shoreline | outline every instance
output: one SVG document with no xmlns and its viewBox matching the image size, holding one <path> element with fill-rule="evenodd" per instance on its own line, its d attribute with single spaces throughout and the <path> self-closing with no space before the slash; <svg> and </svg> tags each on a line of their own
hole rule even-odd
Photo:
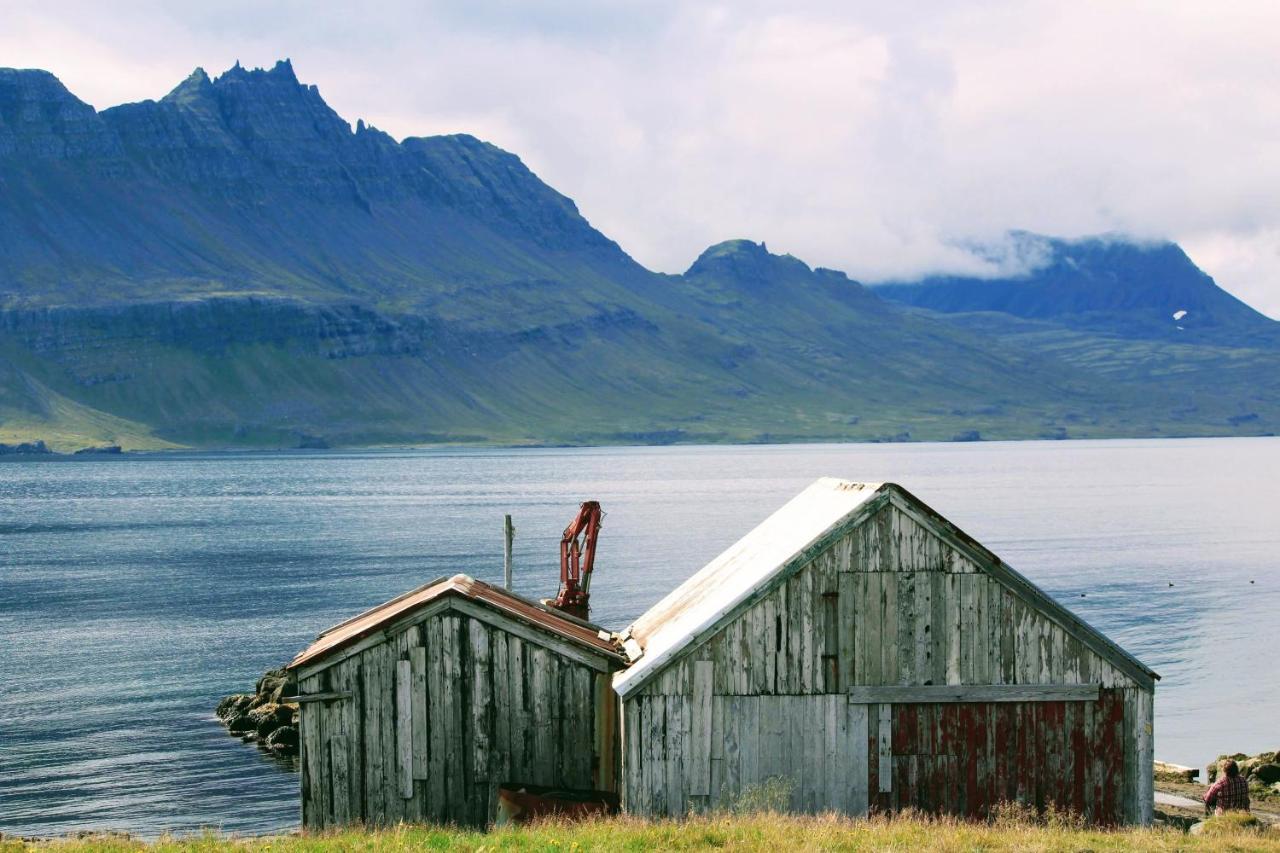
<svg viewBox="0 0 1280 853">
<path fill-rule="evenodd" d="M 355 445 L 318 448 L 219 447 L 201 448 L 127 449 L 86 448 L 75 451 L 0 452 L 0 462 L 36 462 L 99 461 L 117 459 L 143 459 L 224 456 L 279 456 L 318 457 L 348 455 L 390 455 L 402 453 L 513 451 L 518 450 L 721 449 L 871 446 L 918 446 L 923 447 L 977 445 L 1056 445 L 1066 443 L 1077 445 L 1089 443 L 1242 440 L 1275 439 L 1274 432 L 1251 435 L 1227 434 L 1163 435 L 1047 438 L 1041 437 L 965 440 L 943 440 L 911 439 L 900 441 L 869 439 L 833 440 L 829 439 L 761 442 L 752 441 L 633 443 L 540 443 L 460 442 Z"/>
</svg>

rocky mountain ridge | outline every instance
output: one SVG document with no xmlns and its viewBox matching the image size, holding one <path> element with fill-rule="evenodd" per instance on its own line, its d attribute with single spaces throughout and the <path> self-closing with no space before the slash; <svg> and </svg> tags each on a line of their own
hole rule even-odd
<svg viewBox="0 0 1280 853">
<path fill-rule="evenodd" d="M 0 442 L 45 439 L 53 447 L 272 447 L 440 442 L 558 443 L 995 438 L 1173 434 L 1257 434 L 1280 426 L 1271 359 L 1260 331 L 1228 355 L 1193 338 L 1167 340 L 1159 357 L 1107 325 L 1120 310 L 1167 311 L 1140 271 L 1114 260 L 1116 282 L 1138 295 L 1083 322 L 1062 323 L 1010 296 L 1007 304 L 899 304 L 900 292 L 870 287 L 743 239 L 710 246 L 681 276 L 660 276 L 641 267 L 512 154 L 465 135 L 402 140 L 337 115 L 285 60 L 266 70 L 236 66 L 215 78 L 198 69 L 161 99 L 94 111 L 44 71 L 0 70 Z M 1204 377 L 1231 365 L 1229 382 L 1168 384 L 1144 364 L 1170 357 Z M 1207 295 L 1192 313 L 1234 317 L 1212 281 L 1196 281 Z M 1044 267 L 1072 293 L 1068 260 Z M 1089 268 L 1090 283 L 1109 274 L 1103 257 Z"/>
</svg>

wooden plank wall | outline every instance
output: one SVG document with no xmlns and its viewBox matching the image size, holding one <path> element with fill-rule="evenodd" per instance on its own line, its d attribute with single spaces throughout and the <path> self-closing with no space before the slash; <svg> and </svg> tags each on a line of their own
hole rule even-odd
<svg viewBox="0 0 1280 853">
<path fill-rule="evenodd" d="M 1096 702 L 1059 701 L 999 703 L 895 704 L 888 718 L 872 718 L 868 735 L 869 748 L 884 740 L 890 744 L 888 760 L 870 768 L 869 786 L 874 808 L 891 811 L 910 806 L 927 812 L 986 818 L 996 803 L 1018 801 L 1042 810 L 1051 805 L 1079 813 L 1093 824 L 1110 825 L 1128 821 L 1123 787 L 1117 785 L 1116 760 L 1122 760 L 1125 738 L 1125 689 L 1105 688 Z"/>
<path fill-rule="evenodd" d="M 615 789 L 617 721 L 616 698 L 609 685 L 609 674 L 563 656 L 542 645 L 456 611 L 446 610 L 300 682 L 301 693 L 339 691 L 351 694 L 348 700 L 302 704 L 302 823 L 308 830 L 357 822 L 386 826 L 403 820 L 485 826 L 495 814 L 497 784 L 510 782 L 589 789 Z"/>
<path fill-rule="evenodd" d="M 722 697 L 841 695 L 852 685 L 1093 684 L 1122 692 L 1125 737 L 1114 769 L 1126 792 L 1122 813 L 1128 822 L 1150 821 L 1149 774 L 1138 770 L 1150 766 L 1150 694 L 1109 662 L 896 505 L 887 505 L 742 612 L 736 619 L 674 661 L 637 691 L 637 695 L 666 699 L 694 695 L 697 667 L 710 664 L 715 708 L 723 707 Z M 654 805 L 636 768 L 655 757 L 634 751 L 629 735 L 624 748 L 628 769 L 623 791 L 638 783 L 636 798 L 624 793 L 624 803 Z M 626 719 L 654 720 L 650 705 L 629 698 L 623 707 Z M 715 716 L 711 748 L 728 741 L 728 734 Z M 653 748 L 648 738 L 638 738 L 634 749 Z M 725 775 L 731 793 L 741 779 Z M 685 707 L 666 710 L 686 714 Z M 878 756 L 874 742 L 869 755 Z"/>
<path fill-rule="evenodd" d="M 836 695 L 788 696 L 711 695 L 709 726 L 699 727 L 699 703 L 694 696 L 639 695 L 624 705 L 624 793 L 627 811 L 640 814 L 679 817 L 691 812 L 749 802 L 768 805 L 800 813 L 821 813 L 833 809 L 856 814 L 867 811 L 869 774 L 863 749 L 868 729 L 866 706 L 849 703 L 845 697 Z M 789 780 L 772 790 L 765 783 L 778 779 Z"/>
</svg>

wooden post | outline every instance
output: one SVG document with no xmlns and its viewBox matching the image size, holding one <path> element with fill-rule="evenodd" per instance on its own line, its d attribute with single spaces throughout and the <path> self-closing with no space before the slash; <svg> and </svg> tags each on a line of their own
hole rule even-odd
<svg viewBox="0 0 1280 853">
<path fill-rule="evenodd" d="M 511 592 L 513 583 L 512 572 L 512 549 L 514 529 L 512 523 L 512 518 L 510 514 L 504 515 L 504 575 L 505 589 Z"/>
</svg>

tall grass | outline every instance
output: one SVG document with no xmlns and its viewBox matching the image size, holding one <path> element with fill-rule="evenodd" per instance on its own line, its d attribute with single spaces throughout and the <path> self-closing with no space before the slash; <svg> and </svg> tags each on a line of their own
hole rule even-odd
<svg viewBox="0 0 1280 853">
<path fill-rule="evenodd" d="M 1173 829 L 1088 830 L 1066 822 L 1023 821 L 1007 813 L 988 823 L 973 823 L 915 815 L 853 819 L 836 815 L 809 817 L 762 813 L 694 816 L 684 820 L 648 820 L 628 817 L 608 818 L 575 823 L 554 821 L 484 832 L 415 826 L 404 826 L 376 831 L 347 830 L 339 832 L 256 838 L 240 838 L 209 835 L 144 842 L 120 837 L 70 839 L 34 844 L 19 842 L 0 843 L 3 853 L 37 847 L 68 853 L 95 851 L 276 851 L 283 853 L 324 853 L 353 850 L 381 853 L 415 850 L 479 851 L 555 851 L 760 850 L 775 853 L 816 850 L 1067 851 L 1147 851 L 1242 850 L 1280 851 L 1280 831 L 1224 824 L 1210 834 L 1192 837 Z"/>
</svg>

